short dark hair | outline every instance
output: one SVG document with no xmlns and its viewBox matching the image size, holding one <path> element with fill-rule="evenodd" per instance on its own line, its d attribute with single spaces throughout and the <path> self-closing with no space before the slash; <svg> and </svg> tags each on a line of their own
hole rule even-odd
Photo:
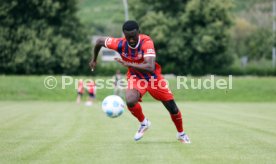
<svg viewBox="0 0 276 164">
<path fill-rule="evenodd" d="M 135 29 L 139 31 L 139 26 L 137 22 L 133 20 L 129 20 L 127 21 L 123 24 L 122 29 L 124 31 L 131 31 Z"/>
</svg>

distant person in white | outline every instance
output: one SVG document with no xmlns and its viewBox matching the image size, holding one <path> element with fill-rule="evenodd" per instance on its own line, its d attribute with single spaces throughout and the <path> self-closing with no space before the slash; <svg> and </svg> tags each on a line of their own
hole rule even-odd
<svg viewBox="0 0 276 164">
<path fill-rule="evenodd" d="M 123 81 L 122 83 L 123 78 L 122 73 L 121 75 L 120 70 L 117 70 L 115 75 L 113 76 L 114 82 L 114 95 L 117 95 L 123 98 L 124 94 L 124 86 L 122 86 Z"/>
</svg>

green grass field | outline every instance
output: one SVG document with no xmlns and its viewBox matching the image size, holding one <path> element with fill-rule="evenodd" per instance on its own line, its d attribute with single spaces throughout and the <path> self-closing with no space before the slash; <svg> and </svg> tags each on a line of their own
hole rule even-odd
<svg viewBox="0 0 276 164">
<path fill-rule="evenodd" d="M 2 101 L 0 104 L 0 163 L 113 163 L 204 163 L 254 163 L 258 164 L 263 163 L 275 163 L 276 159 L 276 122 L 275 118 L 276 114 L 276 103 L 178 103 L 183 113 L 183 117 L 186 130 L 190 137 L 193 143 L 189 145 L 185 145 L 178 142 L 175 138 L 176 131 L 166 110 L 158 102 L 146 102 L 142 103 L 146 115 L 152 122 L 152 126 L 141 141 L 137 142 L 133 141 L 133 136 L 138 127 L 137 121 L 127 111 L 120 117 L 116 119 L 111 119 L 105 116 L 100 109 L 100 104 L 96 103 L 93 107 L 87 107 L 68 102 L 58 102 L 24 101 L 20 102 L 12 101 Z"/>
<path fill-rule="evenodd" d="M 195 89 L 191 89 L 191 78 L 198 79 L 210 78 L 210 75 L 205 77 L 190 77 L 187 83 L 190 88 L 188 89 L 183 88 L 177 89 L 177 82 L 176 78 L 172 79 L 169 79 L 170 88 L 174 94 L 177 101 L 183 101 L 226 102 L 276 102 L 276 77 L 233 77 L 233 89 Z M 8 101 L 12 100 L 23 101 L 27 100 L 52 101 L 75 101 L 76 97 L 76 90 L 73 84 L 68 86 L 64 89 L 62 89 L 61 82 L 61 76 L 56 75 L 57 80 L 58 84 L 56 88 L 51 90 L 45 88 L 44 84 L 44 80 L 46 76 L 0 76 L 0 101 Z M 97 100 L 101 101 L 105 97 L 113 93 L 113 89 L 101 89 L 97 91 Z M 95 80 L 100 79 L 107 79 L 111 77 L 94 77 L 72 77 L 75 79 L 91 79 Z M 155 101 L 152 97 L 147 94 L 143 98 L 144 101 Z M 227 77 L 216 77 L 221 79 L 227 79 Z"/>
<path fill-rule="evenodd" d="M 143 98 L 142 106 L 145 114 L 152 122 L 152 126 L 141 141 L 135 142 L 133 138 L 139 124 L 127 109 L 121 117 L 114 119 L 109 118 L 101 111 L 101 102 L 104 97 L 113 94 L 113 89 L 102 89 L 97 91 L 97 97 L 94 105 L 90 107 L 75 103 L 77 94 L 74 85 L 67 86 L 65 90 L 61 88 L 61 75 L 55 75 L 58 82 L 57 87 L 51 90 L 44 87 L 44 80 L 46 76 L 10 76 L 0 75 L 0 164 L 21 163 L 59 163 L 126 164 L 146 164 L 150 163 L 163 164 L 181 164 L 185 163 L 200 164 L 221 164 L 226 163 L 233 164 L 251 164 L 276 163 L 276 77 L 233 77 L 233 89 L 216 89 L 212 90 L 202 89 L 177 89 L 176 78 L 169 79 L 171 89 L 174 94 L 176 101 L 182 112 L 185 130 L 190 136 L 192 143 L 188 145 L 182 144 L 176 140 L 176 130 L 168 113 L 162 105 L 147 94 Z M 77 16 L 86 27 L 95 27 L 90 29 L 91 33 L 102 34 L 102 32 L 107 31 L 105 35 L 121 36 L 121 25 L 124 20 L 123 2 L 116 0 L 79 0 Z M 233 12 L 236 17 L 248 17 L 252 8 L 263 1 L 269 7 L 271 0 L 232 0 L 235 5 Z M 75 76 L 74 79 L 107 79 L 111 77 L 95 77 Z M 189 77 L 188 85 L 192 84 L 190 79 L 205 79 L 206 77 Z M 133 18 L 131 11 L 129 11 L 130 18 Z M 216 77 L 226 79 L 228 77 Z M 271 7 L 266 10 L 270 11 Z"/>
</svg>

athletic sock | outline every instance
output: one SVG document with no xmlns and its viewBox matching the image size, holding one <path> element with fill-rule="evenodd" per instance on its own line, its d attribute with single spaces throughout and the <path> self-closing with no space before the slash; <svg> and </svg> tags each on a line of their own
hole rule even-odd
<svg viewBox="0 0 276 164">
<path fill-rule="evenodd" d="M 132 114 L 134 116 L 140 121 L 138 122 L 143 122 L 145 119 L 145 117 L 142 111 L 141 105 L 138 103 L 137 103 L 132 107 L 128 107 L 129 110 Z"/>
<path fill-rule="evenodd" d="M 180 110 L 177 114 L 171 114 L 171 118 L 175 125 L 177 130 L 179 133 L 183 133 L 185 131 L 183 130 L 182 117 Z"/>
<path fill-rule="evenodd" d="M 148 121 L 145 117 L 144 119 L 141 123 L 141 124 L 146 125 L 148 124 Z"/>
<path fill-rule="evenodd" d="M 179 137 L 180 136 L 184 134 L 185 134 L 183 130 L 182 132 L 178 132 Z"/>
</svg>

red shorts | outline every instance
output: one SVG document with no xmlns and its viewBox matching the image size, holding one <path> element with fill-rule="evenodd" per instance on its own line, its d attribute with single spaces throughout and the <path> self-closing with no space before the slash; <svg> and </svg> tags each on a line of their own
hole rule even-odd
<svg viewBox="0 0 276 164">
<path fill-rule="evenodd" d="M 139 101 L 141 101 L 142 96 L 148 91 L 153 98 L 160 101 L 166 101 L 173 100 L 174 98 L 172 93 L 169 88 L 167 84 L 167 82 L 164 78 L 159 76 L 159 78 L 157 79 L 153 79 L 153 78 L 148 81 L 146 79 L 142 79 L 134 78 L 130 77 L 128 80 L 128 89 L 135 89 L 139 92 L 141 97 Z"/>
</svg>

